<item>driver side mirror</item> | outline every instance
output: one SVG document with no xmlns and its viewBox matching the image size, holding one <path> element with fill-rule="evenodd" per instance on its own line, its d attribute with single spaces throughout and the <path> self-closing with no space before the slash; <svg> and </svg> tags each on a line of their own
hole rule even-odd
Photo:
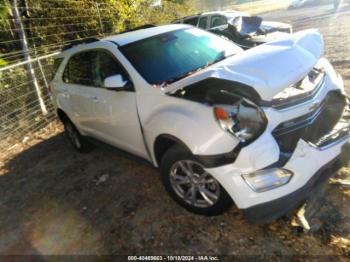
<svg viewBox="0 0 350 262">
<path fill-rule="evenodd" d="M 127 88 L 128 81 L 126 81 L 124 80 L 122 75 L 120 74 L 116 74 L 118 75 L 115 75 L 108 77 L 104 80 L 104 86 L 106 89 L 120 91 L 125 90 L 126 86 Z"/>
</svg>

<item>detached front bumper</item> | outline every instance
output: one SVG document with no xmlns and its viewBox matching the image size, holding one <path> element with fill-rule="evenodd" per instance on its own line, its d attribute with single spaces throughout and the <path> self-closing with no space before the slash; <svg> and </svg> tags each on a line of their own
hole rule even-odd
<svg viewBox="0 0 350 262">
<path fill-rule="evenodd" d="M 269 130 L 264 133 L 253 145 L 243 149 L 240 155 L 234 164 L 224 166 L 216 168 L 210 168 L 206 170 L 215 177 L 232 197 L 238 207 L 242 210 L 248 221 L 255 223 L 266 223 L 285 215 L 289 215 L 311 197 L 313 193 L 320 186 L 325 183 L 337 167 L 336 163 L 338 158 L 344 149 L 349 143 L 350 135 L 349 110 L 344 110 L 342 117 L 334 127 L 316 143 L 299 139 L 294 150 L 288 160 L 280 162 L 276 157 L 276 152 L 280 152 L 280 147 Z M 271 168 L 282 168 L 293 173 L 293 176 L 287 184 L 273 189 L 262 192 L 257 192 L 252 189 L 242 177 L 243 174 L 249 174 L 261 170 L 268 170 Z M 265 164 L 267 163 L 274 163 L 273 165 Z M 255 166 L 251 165 L 255 162 Z"/>
<path fill-rule="evenodd" d="M 296 209 L 303 205 L 308 199 L 312 198 L 315 193 L 318 192 L 318 189 L 326 184 L 328 180 L 340 167 L 337 156 L 328 163 L 320 168 L 309 180 L 306 184 L 295 191 L 280 198 L 244 209 L 242 211 L 247 220 L 251 223 L 258 224 L 262 224 L 270 222 L 276 219 L 286 215 L 292 215 Z M 350 144 L 346 144 L 342 147 L 348 146 Z M 302 164 L 305 165 L 306 161 Z"/>
</svg>

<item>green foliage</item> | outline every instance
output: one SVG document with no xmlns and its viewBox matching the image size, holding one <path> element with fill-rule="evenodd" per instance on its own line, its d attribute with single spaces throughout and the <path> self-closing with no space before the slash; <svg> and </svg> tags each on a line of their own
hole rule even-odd
<svg viewBox="0 0 350 262">
<path fill-rule="evenodd" d="M 178 18 L 193 14 L 195 13 L 195 9 L 191 1 L 181 0 L 172 1 L 168 0 L 163 0 L 161 5 L 151 8 L 145 10 L 143 14 L 144 19 L 149 23 L 156 24 L 165 24 L 170 22 Z"/>
<path fill-rule="evenodd" d="M 7 62 L 5 60 L 1 59 L 0 60 L 0 67 L 3 66 L 7 65 Z"/>
<path fill-rule="evenodd" d="M 10 10 L 10 6 L 8 2 L 9 1 L 1 0 L 0 1 L 0 19 L 3 24 L 4 21 L 3 20 L 7 18 Z"/>
<path fill-rule="evenodd" d="M 152 23 L 157 24 L 168 23 L 176 18 L 187 15 L 193 11 L 187 1 L 183 0 L 170 1 L 164 0 L 160 6 L 154 6 L 154 0 L 54 0 L 17 0 L 21 18 L 27 40 L 29 51 L 29 55 L 33 58 L 59 51 L 68 44 L 74 44 L 77 40 L 92 37 L 103 37 L 142 25 Z M 40 107 L 33 84 L 33 80 L 28 73 L 25 64 L 17 67 L 0 72 L 0 140 L 4 140 L 8 135 L 19 138 L 35 128 L 42 125 L 46 121 L 40 113 Z M 21 44 L 19 32 L 13 16 L 13 7 L 9 4 L 9 0 L 0 0 L 0 67 L 19 62 L 25 58 Z M 34 73 L 49 113 L 47 117 L 51 119 L 54 115 L 48 94 L 45 90 L 46 86 L 38 62 L 33 62 Z M 44 75 L 50 80 L 52 59 L 41 60 Z"/>
</svg>

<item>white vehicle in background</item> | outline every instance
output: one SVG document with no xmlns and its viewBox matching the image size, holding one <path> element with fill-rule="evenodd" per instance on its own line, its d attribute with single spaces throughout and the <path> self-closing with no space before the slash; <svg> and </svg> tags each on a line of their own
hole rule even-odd
<svg viewBox="0 0 350 262">
<path fill-rule="evenodd" d="M 64 51 L 56 57 L 56 74 L 51 84 L 53 100 L 68 137 L 75 148 L 82 152 L 88 149 L 87 138 L 97 139 L 136 155 L 147 160 L 160 169 L 163 184 L 173 199 L 187 209 L 198 214 L 215 215 L 222 213 L 234 202 L 251 222 L 264 223 L 292 212 L 310 198 L 318 185 L 326 182 L 329 174 L 321 171 L 332 166 L 349 139 L 349 127 L 348 100 L 344 91 L 343 80 L 323 56 L 323 40 L 317 31 L 306 31 L 288 35 L 283 39 L 269 43 L 244 51 L 231 42 L 208 32 L 185 25 L 167 25 L 120 34 L 86 44 L 82 44 Z"/>
<path fill-rule="evenodd" d="M 201 13 L 196 15 L 190 16 L 175 20 L 171 23 L 180 24 L 187 24 L 201 28 L 205 30 L 209 30 L 220 26 L 227 25 L 230 21 L 235 19 L 238 17 L 250 17 L 250 14 L 240 11 L 231 10 L 229 11 L 216 11 Z M 260 28 L 262 32 L 269 33 L 278 31 L 279 32 L 292 33 L 292 25 L 284 23 L 272 21 L 262 21 Z"/>
</svg>

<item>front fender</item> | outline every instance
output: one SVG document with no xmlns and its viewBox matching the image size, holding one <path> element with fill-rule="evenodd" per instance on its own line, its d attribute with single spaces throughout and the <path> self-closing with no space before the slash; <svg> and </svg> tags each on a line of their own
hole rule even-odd
<svg viewBox="0 0 350 262">
<path fill-rule="evenodd" d="M 216 155 L 231 152 L 239 143 L 238 139 L 221 129 L 215 119 L 212 106 L 191 101 L 162 94 L 158 96 L 144 96 L 141 98 L 143 101 L 139 103 L 140 120 L 143 128 L 145 140 L 153 161 L 155 164 L 154 144 L 158 136 L 163 135 L 169 135 L 181 141 L 194 155 Z"/>
</svg>

